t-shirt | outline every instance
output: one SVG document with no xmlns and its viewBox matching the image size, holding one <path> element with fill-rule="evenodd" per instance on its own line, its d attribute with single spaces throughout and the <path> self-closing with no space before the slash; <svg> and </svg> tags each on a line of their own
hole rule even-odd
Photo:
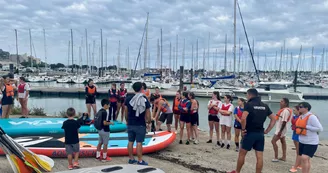
<svg viewBox="0 0 328 173">
<path fill-rule="evenodd" d="M 223 107 L 222 106 L 222 102 L 220 100 L 214 101 L 216 100 L 211 100 L 208 102 L 208 106 L 210 106 L 212 104 L 218 105 L 216 106 L 219 108 Z M 222 114 L 218 113 L 219 116 Z"/>
<path fill-rule="evenodd" d="M 234 115 L 238 115 L 238 109 L 242 112 L 244 111 L 244 108 L 242 108 L 238 106 L 238 107 L 237 106 L 234 110 Z M 239 118 L 241 118 L 240 116 Z"/>
<path fill-rule="evenodd" d="M 109 122 L 110 122 L 111 118 L 111 116 L 112 112 L 108 110 L 104 110 L 103 108 L 99 111 L 102 111 L 102 122 L 104 121 Z M 102 129 L 106 132 L 110 132 L 110 125 L 105 125 L 102 123 L 101 124 Z"/>
<path fill-rule="evenodd" d="M 252 98 L 245 104 L 244 109 L 244 111 L 246 111 L 249 113 L 246 120 L 246 128 L 247 132 L 259 132 L 263 133 L 264 132 L 264 128 L 263 126 L 266 119 L 266 118 L 272 114 L 272 112 L 268 106 L 267 104 L 263 103 L 259 97 L 254 97 L 256 98 Z"/>
<path fill-rule="evenodd" d="M 72 119 L 68 119 L 65 121 L 64 122 L 62 126 L 62 129 L 64 129 L 65 135 L 65 144 L 75 144 L 79 143 L 78 130 L 81 126 L 76 120 Z"/>
<path fill-rule="evenodd" d="M 289 111 L 287 110 L 289 109 L 285 109 L 281 112 L 280 117 L 276 123 L 276 129 L 275 134 L 277 135 L 280 131 L 282 125 L 284 121 L 288 123 L 288 118 L 291 116 Z M 286 136 L 285 135 L 287 132 L 287 123 L 286 125 L 282 132 L 282 136 Z"/>
<path fill-rule="evenodd" d="M 128 114 L 128 125 L 135 126 L 146 126 L 145 116 L 146 112 L 147 111 L 142 112 L 139 116 L 140 117 L 135 116 L 136 112 L 130 104 L 131 103 L 129 103 L 134 96 L 135 94 L 132 95 L 126 98 L 125 103 L 123 103 L 127 106 Z M 146 96 L 144 96 L 145 100 L 146 109 L 150 109 L 151 106 L 149 101 Z"/>
<path fill-rule="evenodd" d="M 229 109 L 227 111 L 231 112 L 231 115 L 234 111 L 234 107 L 231 103 L 225 104 L 227 103 L 221 103 L 219 108 L 222 109 L 223 105 L 224 107 L 228 107 L 230 105 Z"/>
<path fill-rule="evenodd" d="M 26 83 L 25 84 L 24 89 L 24 93 L 19 93 L 18 91 L 18 98 L 25 98 L 26 94 L 27 93 L 25 92 L 30 90 L 30 85 Z M 19 86 L 22 85 L 21 83 Z M 19 88 L 18 86 L 17 90 Z"/>
</svg>

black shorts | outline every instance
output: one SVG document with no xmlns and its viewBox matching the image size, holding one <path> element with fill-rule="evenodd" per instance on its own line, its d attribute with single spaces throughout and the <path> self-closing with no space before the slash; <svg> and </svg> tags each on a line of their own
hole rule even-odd
<svg viewBox="0 0 328 173">
<path fill-rule="evenodd" d="M 166 119 L 166 124 L 172 124 L 173 120 L 173 113 L 162 113 L 159 118 L 159 121 L 163 123 L 165 122 Z"/>
<path fill-rule="evenodd" d="M 299 144 L 299 153 L 300 157 L 302 155 L 306 155 L 312 158 L 314 155 L 318 147 L 318 145 L 302 144 L 300 141 Z"/>
<path fill-rule="evenodd" d="M 264 133 L 262 132 L 247 132 L 247 133 L 243 138 L 241 144 L 242 144 L 242 148 L 248 151 L 250 151 L 252 148 L 257 151 L 263 152 L 264 150 L 264 146 L 265 142 Z"/>
<path fill-rule="evenodd" d="M 8 105 L 13 105 L 14 103 L 13 97 L 5 97 L 5 95 L 2 99 L 2 105 L 5 105 L 3 106 Z"/>
<path fill-rule="evenodd" d="M 118 102 L 122 104 L 124 104 L 125 100 L 125 98 L 121 99 L 120 98 Z"/>
<path fill-rule="evenodd" d="M 86 104 L 96 104 L 96 99 L 93 97 L 87 97 L 86 100 Z"/>
<path fill-rule="evenodd" d="M 242 129 L 241 123 L 236 120 L 235 120 L 234 124 L 234 128 L 238 129 Z"/>
<path fill-rule="evenodd" d="M 173 113 L 177 115 L 180 115 L 182 113 L 180 111 L 174 110 L 173 109 Z"/>
<path fill-rule="evenodd" d="M 208 115 L 208 121 L 220 122 L 220 120 L 218 116 L 216 115 Z"/>
<path fill-rule="evenodd" d="M 191 125 L 193 126 L 197 125 L 195 126 L 199 126 L 199 115 L 197 111 L 195 114 L 194 112 L 191 116 Z"/>
<path fill-rule="evenodd" d="M 191 122 L 191 118 L 190 114 L 181 114 L 180 117 L 180 121 L 187 123 L 190 123 Z"/>
</svg>

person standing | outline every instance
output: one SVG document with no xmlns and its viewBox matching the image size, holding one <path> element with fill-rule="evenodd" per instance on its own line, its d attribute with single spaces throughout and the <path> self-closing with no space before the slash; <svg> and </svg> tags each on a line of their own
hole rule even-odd
<svg viewBox="0 0 328 173">
<path fill-rule="evenodd" d="M 295 173 L 293 172 L 297 172 L 297 169 L 301 169 L 301 156 L 299 156 L 299 136 L 300 135 L 296 134 L 296 123 L 299 117 L 300 117 L 299 106 L 294 106 L 293 111 L 294 115 L 292 119 L 291 120 L 291 129 L 293 130 L 292 139 L 294 143 L 294 145 L 296 149 L 296 158 L 295 163 L 289 171 Z"/>
<path fill-rule="evenodd" d="M 109 96 L 110 106 L 109 110 L 111 113 L 113 120 L 116 121 L 118 112 L 117 113 L 118 99 L 118 91 L 116 87 L 116 85 L 114 82 L 108 92 Z"/>
<path fill-rule="evenodd" d="M 273 146 L 274 152 L 274 159 L 272 159 L 272 162 L 278 162 L 279 160 L 284 161 L 286 161 L 286 152 L 287 148 L 285 136 L 287 132 L 287 124 L 289 121 L 292 115 L 292 111 L 289 107 L 289 99 L 287 98 L 282 98 L 282 100 L 280 102 L 280 109 L 276 115 L 276 130 L 271 142 Z M 278 161 L 278 145 L 276 144 L 278 140 L 280 140 L 282 145 L 282 152 L 283 154 L 281 159 L 280 157 Z"/>
<path fill-rule="evenodd" d="M 175 129 L 176 135 L 179 127 L 180 113 L 180 112 L 178 107 L 180 103 L 181 97 L 181 92 L 179 89 L 176 93 L 176 95 L 173 102 L 173 109 L 172 107 L 173 111 L 175 124 Z"/>
<path fill-rule="evenodd" d="M 198 135 L 199 118 L 198 109 L 199 111 L 199 103 L 195 98 L 195 94 L 192 92 L 190 92 L 188 96 L 190 100 L 191 104 L 191 114 L 190 112 L 191 120 L 191 136 L 194 143 L 195 144 L 199 144 Z"/>
<path fill-rule="evenodd" d="M 85 95 L 86 99 L 86 104 L 87 110 L 89 117 L 91 114 L 91 107 L 93 110 L 94 116 L 95 116 L 97 112 L 96 101 L 97 89 L 92 79 L 89 79 L 88 83 L 85 89 L 86 97 Z"/>
<path fill-rule="evenodd" d="M 132 86 L 132 87 L 135 92 L 135 94 L 131 95 L 132 96 L 126 98 L 125 105 L 126 107 L 125 112 L 125 116 L 127 123 L 128 140 L 129 140 L 128 147 L 127 145 L 129 155 L 129 159 L 128 163 L 133 164 L 137 163 L 139 165 L 148 165 L 148 163 L 143 160 L 142 157 L 142 152 L 143 148 L 142 143 L 144 142 L 146 133 L 146 122 L 150 123 L 151 119 L 150 112 L 150 108 L 151 106 L 148 99 L 147 98 L 142 92 L 142 83 L 140 82 L 135 82 Z M 135 160 L 134 156 L 133 155 L 133 145 L 135 141 L 137 144 L 137 152 L 138 160 Z"/>
<path fill-rule="evenodd" d="M 26 79 L 24 77 L 20 77 L 18 88 L 18 99 L 21 106 L 21 112 L 22 116 L 19 118 L 28 118 L 29 110 L 28 112 L 27 104 L 29 96 L 30 85 L 27 82 L 26 84 Z"/>
<path fill-rule="evenodd" d="M 154 122 L 157 118 L 159 121 L 155 123 L 157 124 L 156 129 L 157 131 L 161 131 L 161 124 L 163 124 L 166 120 L 167 130 L 167 131 L 171 132 L 171 127 L 173 120 L 173 112 L 167 100 L 163 98 L 158 96 L 153 96 L 155 97 L 154 106 L 156 107 L 157 111 L 153 117 Z M 163 113 L 160 115 L 161 111 Z"/>
<path fill-rule="evenodd" d="M 239 152 L 237 164 L 236 168 L 237 169 L 229 173 L 240 173 L 245 161 L 246 156 L 248 151 L 251 151 L 252 147 L 255 150 L 257 162 L 256 167 L 256 173 L 261 173 L 263 166 L 263 156 L 264 146 L 265 142 L 264 135 L 270 132 L 274 126 L 276 121 L 274 115 L 271 111 L 269 107 L 264 103 L 261 100 L 258 96 L 258 91 L 255 89 L 249 89 L 247 92 L 247 97 L 248 101 L 245 105 L 244 111 L 241 118 L 242 132 L 243 139 L 242 140 L 242 144 L 241 148 Z M 265 121 L 268 116 L 270 120 L 270 123 L 265 131 L 263 127 Z"/>
<path fill-rule="evenodd" d="M 224 98 L 224 102 L 221 107 L 219 111 L 219 112 L 221 115 L 221 119 L 220 123 L 221 127 L 221 138 L 222 142 L 221 147 L 222 149 L 225 145 L 226 143 L 227 149 L 230 149 L 231 134 L 232 118 L 232 114 L 234 110 L 234 106 L 231 103 L 233 100 L 231 96 L 229 95 L 225 95 Z"/>
<path fill-rule="evenodd" d="M 9 76 L 7 75 L 8 76 L 3 76 L 3 82 L 1 86 L 0 87 L 0 92 L 3 96 L 1 101 L 2 103 L 2 118 L 8 119 L 12 109 L 14 98 L 14 92 L 16 88 L 14 84 L 12 83 L 11 82 Z"/>
<path fill-rule="evenodd" d="M 246 102 L 245 99 L 241 98 L 238 98 L 238 105 L 235 109 L 234 111 L 235 119 L 234 125 L 235 133 L 235 138 L 236 152 L 239 152 L 240 145 L 239 144 L 239 140 L 240 142 L 239 138 L 242 126 L 241 128 L 241 122 L 242 114 L 244 110 L 244 106 Z"/>
<path fill-rule="evenodd" d="M 148 89 L 146 84 L 144 83 L 142 83 L 142 90 L 141 91 L 147 98 L 149 102 L 151 96 L 151 92 L 150 89 Z"/>
<path fill-rule="evenodd" d="M 179 144 L 182 144 L 183 133 L 185 125 L 186 123 L 187 137 L 186 145 L 189 145 L 190 135 L 191 118 L 190 114 L 191 104 L 190 100 L 188 98 L 188 94 L 187 92 L 183 92 L 182 94 L 182 98 L 178 107 L 179 107 L 180 113 L 180 139 Z"/>
<path fill-rule="evenodd" d="M 127 89 L 125 88 L 125 84 L 123 83 L 120 84 L 120 89 L 118 90 L 119 102 L 118 101 L 117 116 L 118 116 L 121 111 L 121 122 L 123 122 L 124 118 L 124 108 L 125 108 L 124 104 L 127 94 Z M 117 117 L 116 118 L 117 120 Z"/>
<path fill-rule="evenodd" d="M 220 107 L 222 107 L 222 103 L 220 99 L 220 95 L 218 91 L 214 91 L 212 95 L 212 99 L 209 101 L 208 106 L 208 110 L 209 116 L 208 114 L 209 130 L 210 128 L 209 134 L 210 138 L 208 142 L 207 140 L 207 143 L 212 143 L 213 131 L 214 127 L 216 132 L 217 138 L 217 145 L 220 146 L 221 146 L 220 139 L 220 134 L 219 121 L 220 123 L 219 114 L 218 116 Z"/>
<path fill-rule="evenodd" d="M 302 173 L 310 173 L 310 171 L 311 165 L 310 160 L 314 155 L 318 147 L 319 141 L 319 132 L 323 132 L 323 128 L 317 117 L 313 113 L 309 112 L 311 110 L 311 106 L 309 103 L 305 102 L 301 102 L 299 105 L 299 111 L 301 115 L 300 116 L 296 122 L 296 132 L 299 136 L 299 156 L 301 156 Z"/>
</svg>

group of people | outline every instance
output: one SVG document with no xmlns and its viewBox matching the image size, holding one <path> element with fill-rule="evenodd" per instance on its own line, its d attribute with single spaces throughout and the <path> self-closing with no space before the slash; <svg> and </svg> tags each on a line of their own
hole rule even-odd
<svg viewBox="0 0 328 173">
<path fill-rule="evenodd" d="M 20 77 L 18 82 L 15 80 L 11 74 L 8 74 L 0 78 L 0 118 L 9 118 L 10 113 L 11 114 L 14 103 L 14 99 L 16 98 L 19 103 L 20 103 L 21 107 L 21 115 L 23 115 L 19 118 L 28 118 L 29 112 L 27 105 L 29 96 L 30 86 L 27 82 L 26 84 L 26 80 L 24 77 Z M 17 93 L 15 97 L 15 92 Z"/>
</svg>

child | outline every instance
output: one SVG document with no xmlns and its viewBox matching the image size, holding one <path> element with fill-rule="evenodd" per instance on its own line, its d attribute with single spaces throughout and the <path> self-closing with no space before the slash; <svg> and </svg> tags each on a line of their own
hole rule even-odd
<svg viewBox="0 0 328 173">
<path fill-rule="evenodd" d="M 102 107 L 97 114 L 101 115 L 102 122 L 102 129 L 100 130 L 98 130 L 99 138 L 99 142 L 97 148 L 96 159 L 101 161 L 104 162 L 110 161 L 112 159 L 109 157 L 107 157 L 107 150 L 109 139 L 110 133 L 110 129 L 109 125 L 114 124 L 114 123 L 109 120 L 111 120 L 111 116 L 112 114 L 110 110 L 109 112 L 109 104 L 110 104 L 108 99 L 103 99 L 101 102 Z M 103 144 L 103 150 L 102 152 L 103 156 L 101 159 L 101 148 Z M 115 114 L 113 113 L 114 115 L 112 116 L 115 116 Z"/>
<path fill-rule="evenodd" d="M 78 133 L 80 126 L 80 124 L 75 120 L 74 119 L 75 114 L 75 109 L 73 108 L 68 108 L 66 113 L 68 118 L 63 124 L 62 126 L 62 130 L 63 128 L 65 132 L 65 145 L 69 166 L 68 164 L 68 169 L 71 170 L 74 168 L 78 168 L 79 166 L 78 160 L 80 147 L 79 142 L 79 138 Z M 74 163 L 72 163 L 72 156 L 74 153 Z"/>
</svg>

